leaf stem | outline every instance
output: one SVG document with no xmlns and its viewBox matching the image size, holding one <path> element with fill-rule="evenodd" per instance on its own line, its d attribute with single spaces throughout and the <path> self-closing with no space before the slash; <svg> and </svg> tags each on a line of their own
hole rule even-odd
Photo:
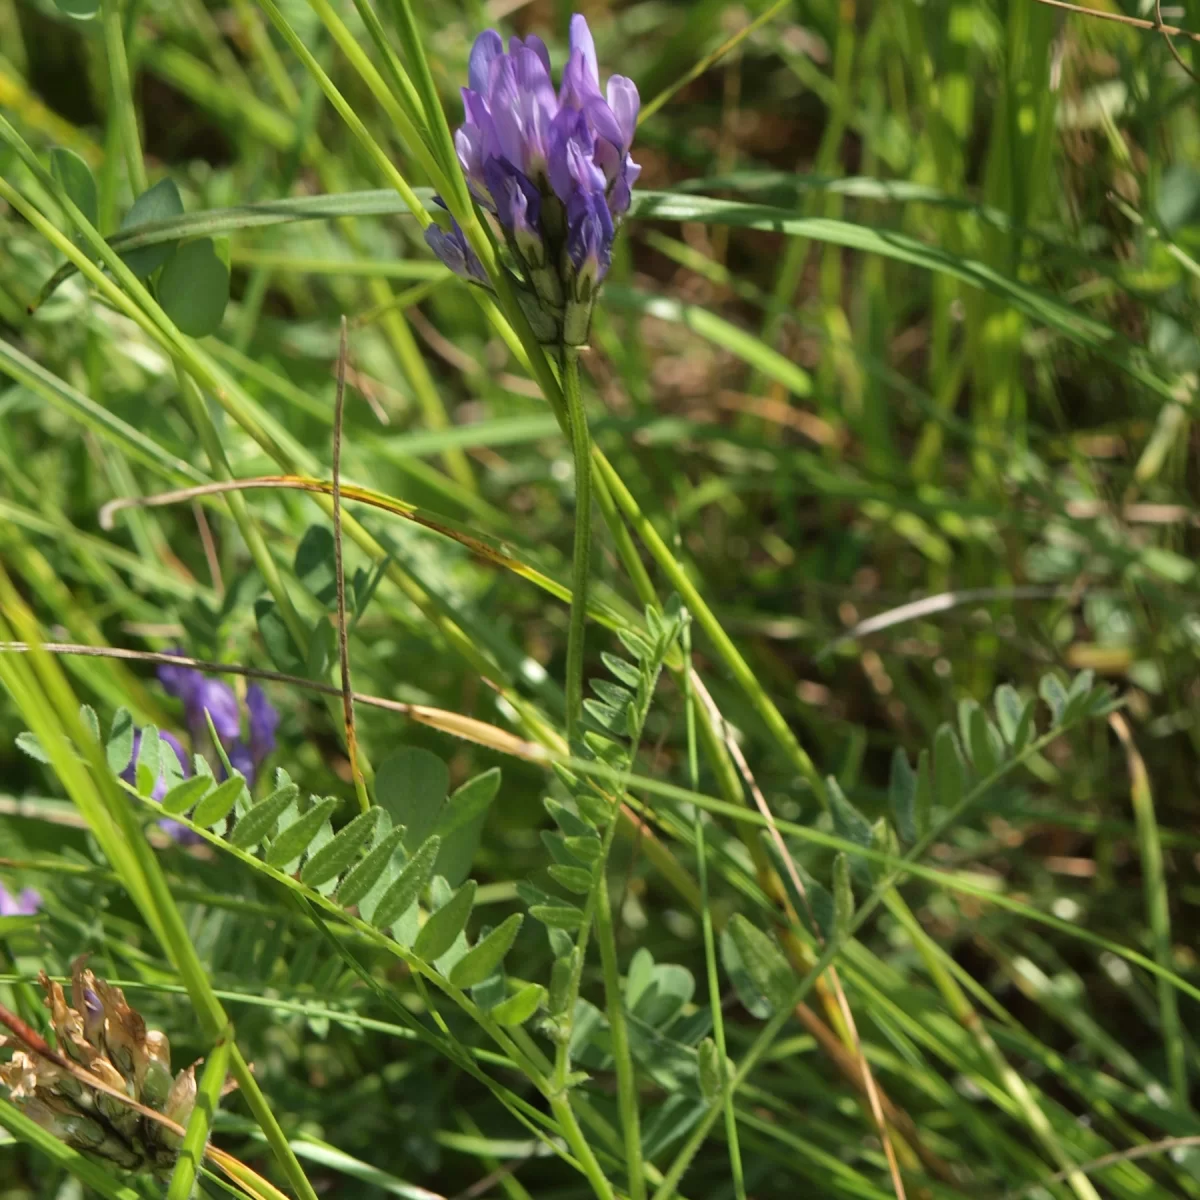
<svg viewBox="0 0 1200 1200">
<path fill-rule="evenodd" d="M 562 352 L 562 381 L 567 410 L 575 469 L 576 502 L 572 578 L 572 589 L 565 684 L 567 737 L 574 752 L 582 732 L 583 671 L 586 628 L 586 609 L 590 562 L 591 506 L 591 443 L 581 389 L 577 348 L 564 346 Z"/>
</svg>

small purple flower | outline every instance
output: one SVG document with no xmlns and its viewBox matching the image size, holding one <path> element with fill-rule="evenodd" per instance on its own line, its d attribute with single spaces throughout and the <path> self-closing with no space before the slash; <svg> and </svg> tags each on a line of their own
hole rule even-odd
<svg viewBox="0 0 1200 1200">
<path fill-rule="evenodd" d="M 249 718 L 250 742 L 251 755 L 256 764 L 261 764 L 276 747 L 276 732 L 280 719 L 278 711 L 271 705 L 261 687 L 251 683 L 246 692 L 246 706 Z"/>
<path fill-rule="evenodd" d="M 0 917 L 29 916 L 36 914 L 40 909 L 42 902 L 42 898 L 39 892 L 29 887 L 22 889 L 18 895 L 13 896 L 4 885 L 0 883 Z"/>
<path fill-rule="evenodd" d="M 497 220 L 512 255 L 524 274 L 523 304 L 543 340 L 579 344 L 586 336 L 596 292 L 608 269 L 616 229 L 629 208 L 632 188 L 641 170 L 630 156 L 640 102 L 636 86 L 626 77 L 613 75 L 602 93 L 595 45 L 585 18 L 577 13 L 570 22 L 569 54 L 557 94 L 553 86 L 549 53 L 539 37 L 511 38 L 506 52 L 499 34 L 489 29 L 478 36 L 469 57 L 468 86 L 462 90 L 465 120 L 455 137 L 456 151 L 473 196 Z M 447 232 L 431 225 L 425 240 L 443 262 L 467 281 L 486 283 L 483 270 L 456 224 Z"/>
<path fill-rule="evenodd" d="M 488 278 L 481 261 L 467 242 L 463 233 L 457 222 L 451 219 L 451 229 L 448 233 L 435 224 L 430 224 L 426 229 L 424 235 L 426 242 L 438 258 L 456 274 L 467 281 L 488 284 Z"/>
<path fill-rule="evenodd" d="M 205 716 L 206 711 L 221 741 L 237 737 L 240 731 L 240 716 L 237 699 L 232 689 L 221 681 L 209 679 L 197 670 L 185 666 L 163 665 L 158 668 L 159 679 L 166 691 L 183 702 L 188 725 L 194 737 L 201 738 L 207 727 Z"/>
</svg>

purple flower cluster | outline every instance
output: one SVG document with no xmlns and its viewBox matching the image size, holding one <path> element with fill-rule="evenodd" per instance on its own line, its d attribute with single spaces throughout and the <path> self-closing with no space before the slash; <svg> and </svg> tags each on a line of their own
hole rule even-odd
<svg viewBox="0 0 1200 1200">
<path fill-rule="evenodd" d="M 31 916 L 39 911 L 42 901 L 40 893 L 32 888 L 26 887 L 16 896 L 12 895 L 3 884 L 0 884 L 0 917 L 25 916 Z"/>
<path fill-rule="evenodd" d="M 166 691 L 183 702 L 185 719 L 194 747 L 212 747 L 206 714 L 232 767 L 242 774 L 251 788 L 264 761 L 275 748 L 279 715 L 257 683 L 248 687 L 245 700 L 249 738 L 243 738 L 241 708 L 233 691 L 225 682 L 208 678 L 194 668 L 170 664 L 159 667 L 158 677 Z M 160 739 L 171 747 L 177 757 L 182 777 L 191 777 L 192 771 L 188 756 L 178 738 L 170 732 L 160 731 Z M 158 823 L 173 839 L 182 844 L 189 844 L 200 839 L 178 822 L 165 818 Z M 136 768 L 141 736 L 141 730 L 135 731 L 132 758 L 120 777 L 132 784 L 136 782 Z M 163 770 L 151 794 L 152 800 L 161 801 L 169 789 L 173 774 Z M 218 777 L 224 777 L 223 765 L 214 762 Z"/>
<path fill-rule="evenodd" d="M 593 38 L 583 15 L 571 18 L 568 60 L 557 93 L 552 83 L 548 49 L 539 37 L 510 38 L 507 54 L 499 33 L 489 29 L 478 36 L 469 59 L 469 87 L 462 90 L 466 119 L 455 138 L 458 157 L 476 201 L 494 215 L 535 299 L 538 332 L 543 340 L 579 344 L 586 339 L 592 303 L 610 264 L 614 233 L 630 206 L 631 190 L 641 168 L 629 157 L 640 103 L 636 86 L 625 76 L 612 75 L 602 95 Z M 486 283 L 485 272 L 456 222 L 448 233 L 431 224 L 425 238 L 441 260 L 466 279 Z"/>
</svg>

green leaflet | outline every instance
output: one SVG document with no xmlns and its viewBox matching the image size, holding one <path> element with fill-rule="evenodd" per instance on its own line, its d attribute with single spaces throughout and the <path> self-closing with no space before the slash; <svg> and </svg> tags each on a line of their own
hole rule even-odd
<svg viewBox="0 0 1200 1200">
<path fill-rule="evenodd" d="M 373 809 L 359 815 L 342 829 L 331 841 L 311 856 L 301 872 L 302 881 L 311 886 L 316 886 L 336 877 L 349 868 L 378 827 L 380 810 Z"/>
<path fill-rule="evenodd" d="M 470 951 L 452 968 L 449 978 L 451 983 L 463 989 L 474 987 L 489 978 L 497 969 L 510 948 L 524 919 L 521 914 L 515 913 L 511 915 Z"/>
<path fill-rule="evenodd" d="M 339 806 L 340 801 L 333 796 L 318 801 L 313 807 L 281 831 L 271 844 L 265 856 L 268 865 L 279 868 L 299 857 L 312 841 L 324 823 Z"/>
<path fill-rule="evenodd" d="M 251 850 L 265 839 L 271 836 L 280 818 L 289 806 L 297 800 L 299 790 L 295 784 L 287 784 L 274 792 L 262 801 L 255 805 L 239 818 L 229 839 L 231 845 L 244 850 Z"/>
<path fill-rule="evenodd" d="M 403 826 L 390 830 L 370 852 L 354 867 L 350 870 L 337 893 L 337 901 L 346 908 L 360 902 L 374 887 L 388 866 L 395 851 L 401 845 L 405 832 Z"/>
<path fill-rule="evenodd" d="M 477 887 L 475 881 L 470 880 L 457 890 L 445 905 L 432 912 L 412 944 L 414 952 L 428 961 L 435 961 L 447 953 L 465 925 L 473 906 Z"/>
<path fill-rule="evenodd" d="M 440 839 L 435 835 L 425 840 L 412 856 L 397 878 L 383 894 L 370 918 L 373 924 L 381 928 L 389 927 L 407 912 L 417 900 L 430 878 L 440 847 Z"/>
</svg>

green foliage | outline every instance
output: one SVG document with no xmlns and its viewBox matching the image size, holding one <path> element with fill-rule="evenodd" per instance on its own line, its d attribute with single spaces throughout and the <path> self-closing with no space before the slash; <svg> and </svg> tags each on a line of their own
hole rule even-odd
<svg viewBox="0 0 1200 1200">
<path fill-rule="evenodd" d="M 1195 89 L 1157 33 L 1028 4 L 756 5 L 627 3 L 590 9 L 600 69 L 635 79 L 645 107 L 631 154 L 644 166 L 580 362 L 593 471 L 573 464 L 557 350 L 533 344 L 510 294 L 469 288 L 430 256 L 420 230 L 440 195 L 479 250 L 510 251 L 474 222 L 451 143 L 480 6 L 316 2 L 185 6 L 22 0 L 0 9 L 0 637 L 183 652 L 300 679 L 226 679 L 240 696 L 261 685 L 283 714 L 268 767 L 243 781 L 213 728 L 185 731 L 147 663 L 101 657 L 0 655 L 0 884 L 42 893 L 38 915 L 0 917 L 0 1004 L 44 1030 L 28 984 L 86 952 L 155 1016 L 213 1101 L 241 1059 L 241 1095 L 187 1134 L 269 1171 L 288 1195 L 475 1194 L 483 1182 L 510 1195 L 888 1197 L 895 1188 L 822 960 L 834 964 L 883 1099 L 908 1194 L 1200 1195 L 1192 1149 L 1130 1158 L 1128 1149 L 1196 1134 L 1189 964 L 1198 594 L 1194 417 L 1200 230 Z M 106 512 L 104 504 L 220 480 L 284 475 L 329 488 L 341 318 L 349 332 L 340 452 L 348 662 L 355 703 L 358 794 L 342 715 L 331 497 L 273 486 Z M 0 1099 L 3 1200 L 47 1200 L 79 1190 L 130 1200 L 138 1188 L 69 1148 Z M 590 520 L 583 731 L 561 762 L 574 525 Z M 536 4 L 497 18 L 502 35 L 538 33 L 561 64 L 569 10 Z M 216 1194 L 216 1176 L 182 1171 L 172 1194 Z M 166 733 L 188 742 L 194 775 L 184 780 Z"/>
</svg>

